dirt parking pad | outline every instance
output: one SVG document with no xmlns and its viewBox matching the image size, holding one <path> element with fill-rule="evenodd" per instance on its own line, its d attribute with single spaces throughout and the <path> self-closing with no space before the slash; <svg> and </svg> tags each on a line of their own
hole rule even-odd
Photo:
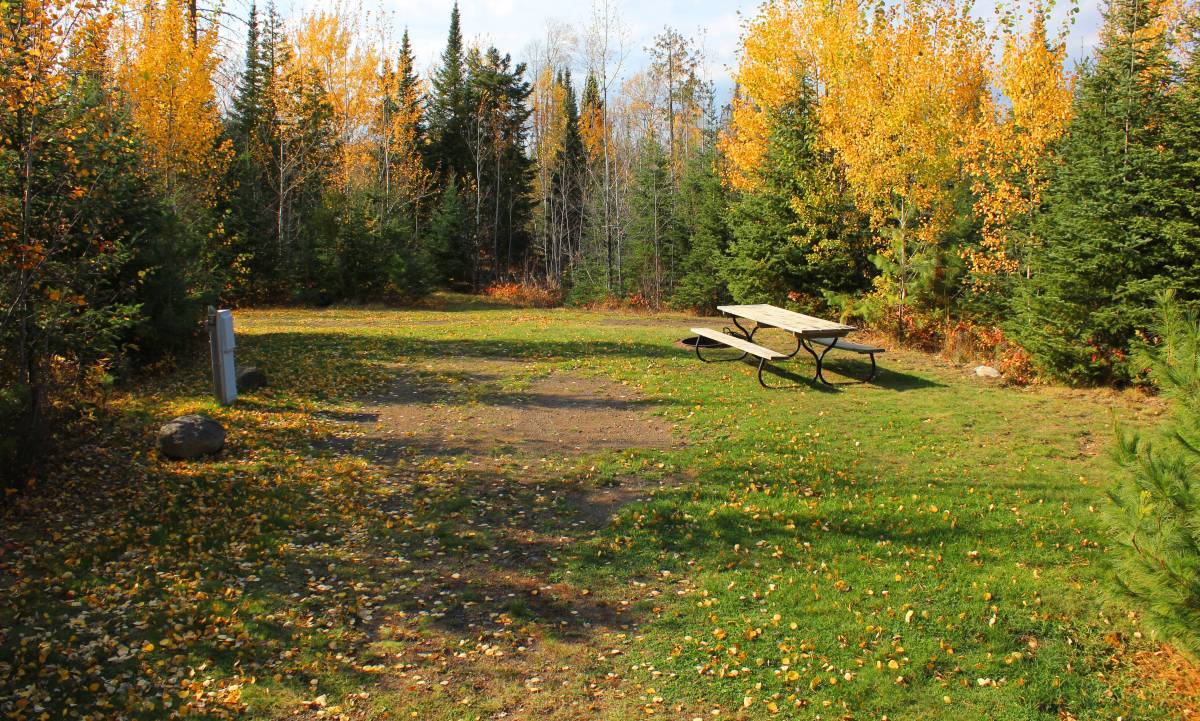
<svg viewBox="0 0 1200 721">
<path fill-rule="evenodd" d="M 632 448 L 670 448 L 678 445 L 673 425 L 654 413 L 654 404 L 639 397 L 635 388 L 604 380 L 557 370 L 510 391 L 504 384 L 529 372 L 523 363 L 495 359 L 459 359 L 445 367 L 451 383 L 414 382 L 411 376 L 402 377 L 394 391 L 363 406 L 374 419 L 364 430 L 366 439 L 408 442 L 423 452 L 439 455 L 492 455 L 503 453 L 535 456 L 568 455 Z"/>
</svg>

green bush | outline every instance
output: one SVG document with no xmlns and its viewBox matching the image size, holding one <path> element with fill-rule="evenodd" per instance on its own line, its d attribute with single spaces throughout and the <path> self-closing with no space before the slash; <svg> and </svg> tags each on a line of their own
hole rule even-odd
<svg viewBox="0 0 1200 721">
<path fill-rule="evenodd" d="M 1159 332 L 1162 341 L 1142 355 L 1152 378 L 1172 405 L 1168 419 L 1150 436 L 1130 431 L 1119 432 L 1117 455 L 1123 472 L 1109 494 L 1112 502 L 1109 516 L 1111 533 L 1116 545 L 1110 575 L 1121 596 L 1137 604 L 1150 627 L 1194 657 L 1200 654 L 1200 323 L 1194 313 L 1185 311 L 1169 295 L 1164 298 Z"/>
</svg>

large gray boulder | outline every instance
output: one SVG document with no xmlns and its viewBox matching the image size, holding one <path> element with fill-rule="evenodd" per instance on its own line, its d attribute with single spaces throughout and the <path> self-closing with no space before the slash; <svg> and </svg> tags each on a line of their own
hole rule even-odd
<svg viewBox="0 0 1200 721">
<path fill-rule="evenodd" d="M 977 377 L 988 378 L 999 378 L 1002 376 L 1001 372 L 994 368 L 986 365 L 980 365 L 975 368 L 974 372 Z"/>
<path fill-rule="evenodd" d="M 222 426 L 211 418 L 196 413 L 175 418 L 162 426 L 158 435 L 158 446 L 160 453 L 170 458 L 183 460 L 196 458 L 205 455 L 215 453 L 223 448 L 225 439 L 225 432 Z"/>
<path fill-rule="evenodd" d="M 236 376 L 236 384 L 238 392 L 250 392 L 267 385 L 267 375 L 260 369 L 253 366 L 238 368 Z"/>
</svg>

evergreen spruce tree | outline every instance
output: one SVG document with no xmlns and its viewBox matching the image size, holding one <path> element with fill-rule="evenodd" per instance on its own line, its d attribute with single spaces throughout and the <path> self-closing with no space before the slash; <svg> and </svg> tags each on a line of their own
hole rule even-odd
<svg viewBox="0 0 1200 721">
<path fill-rule="evenodd" d="M 469 259 L 464 256 L 461 249 L 466 245 L 464 237 L 468 229 L 468 219 L 467 210 L 454 178 L 450 178 L 444 187 L 430 221 L 423 245 L 424 251 L 432 268 L 435 277 L 452 281 L 464 279 L 468 274 Z"/>
<path fill-rule="evenodd" d="M 1117 456 L 1123 471 L 1109 493 L 1112 504 L 1107 515 L 1114 548 L 1109 557 L 1109 575 L 1120 596 L 1137 604 L 1149 626 L 1195 658 L 1200 655 L 1200 452 L 1200 324 L 1195 313 L 1185 311 L 1169 292 L 1163 299 L 1161 319 L 1155 330 L 1162 341 L 1141 359 L 1151 368 L 1151 378 L 1171 403 L 1168 420 L 1151 435 L 1128 431 L 1119 436 Z"/>
<path fill-rule="evenodd" d="M 420 93 L 412 91 L 419 85 L 419 80 L 415 70 L 415 59 L 411 45 L 409 34 L 407 27 L 403 32 L 396 72 L 399 78 L 398 87 L 398 99 L 402 102 L 408 97 L 413 105 L 405 110 L 412 110 L 416 108 L 419 119 L 417 123 L 417 141 L 420 145 L 424 129 L 424 120 L 420 112 Z"/>
<path fill-rule="evenodd" d="M 245 142 L 244 138 L 253 133 L 263 109 L 264 73 L 263 59 L 260 50 L 260 27 L 256 4 L 252 2 L 247 20 L 246 55 L 243 71 L 232 106 L 232 115 L 235 141 Z"/>
<path fill-rule="evenodd" d="M 1178 290 L 1180 299 L 1195 304 L 1200 303 L 1200 206 L 1200 14 L 1193 13 L 1188 18 L 1185 44 L 1190 50 L 1178 88 L 1173 97 L 1171 118 L 1166 129 L 1167 147 L 1173 155 L 1173 176 L 1170 183 L 1172 198 L 1178 213 L 1179 231 L 1172 234 L 1174 245 L 1172 266 L 1167 270 L 1174 288 Z"/>
<path fill-rule="evenodd" d="M 222 265 L 230 274 L 229 283 L 234 296 L 252 295 L 255 282 L 273 270 L 272 229 L 264 155 L 269 154 L 268 142 L 271 117 L 266 97 L 272 70 L 265 55 L 256 4 L 251 4 L 248 22 L 245 64 L 232 105 L 232 111 L 228 129 L 234 154 L 228 170 L 230 194 L 228 200 L 233 241 L 230 245 L 231 257 L 223 259 Z"/>
<path fill-rule="evenodd" d="M 730 228 L 727 220 L 730 198 L 717 170 L 718 155 L 715 148 L 714 139 L 710 139 L 704 150 L 691 158 L 681 180 L 682 207 L 687 208 L 687 217 L 680 220 L 689 226 L 687 253 L 683 261 L 681 276 L 672 298 L 672 305 L 678 308 L 714 312 L 717 305 L 728 299 L 728 292 L 720 273 L 721 262 L 730 241 Z"/>
<path fill-rule="evenodd" d="M 578 163 L 583 161 L 585 154 L 580 128 L 580 116 L 570 72 L 564 69 L 560 82 L 564 90 L 564 99 L 563 112 L 566 122 L 562 152 L 562 157 L 573 163 Z"/>
<path fill-rule="evenodd" d="M 735 199 L 731 210 L 733 237 L 721 273 L 732 297 L 738 303 L 772 303 L 782 305 L 798 293 L 813 301 L 823 292 L 830 294 L 847 293 L 863 289 L 868 285 L 868 243 L 863 220 L 839 186 L 831 162 L 818 148 L 814 97 L 811 91 L 772 114 L 767 152 L 760 169 L 757 187 Z"/>
<path fill-rule="evenodd" d="M 576 255 L 582 241 L 585 207 L 584 196 L 586 187 L 587 159 L 580 129 L 580 117 L 569 70 L 563 72 L 558 81 L 564 92 L 563 112 L 565 129 L 562 146 L 556 154 L 551 176 L 550 210 L 549 215 L 561 236 L 562 244 L 569 256 Z"/>
<path fill-rule="evenodd" d="M 477 287 L 498 278 L 521 261 L 529 245 L 529 228 L 533 205 L 532 191 L 534 162 L 526 151 L 526 135 L 532 110 L 529 103 L 531 87 L 525 76 L 525 63 L 514 64 L 510 56 L 490 47 L 486 51 L 472 50 L 467 59 L 467 106 L 472 109 L 465 121 L 469 167 L 468 180 L 462 186 L 470 186 L 473 229 L 468 235 L 472 240 L 468 253 L 472 264 L 471 280 Z"/>
<path fill-rule="evenodd" d="M 599 85 L 594 73 L 589 71 L 586 77 L 581 99 L 582 112 L 586 115 L 593 113 L 598 113 L 602 108 L 602 98 L 599 89 Z"/>
<path fill-rule="evenodd" d="M 611 278 L 613 269 L 608 262 L 612 255 L 608 219 L 605 212 L 606 200 L 611 200 L 605 181 L 603 148 L 604 114 L 603 100 L 595 73 L 589 72 L 585 80 L 580 106 L 580 129 L 586 159 L 583 225 L 580 251 L 574 260 L 567 277 L 567 302 L 574 304 L 586 304 L 600 300 L 612 292 Z"/>
<path fill-rule="evenodd" d="M 471 111 L 468 95 L 466 60 L 461 32 L 459 7 L 456 1 L 452 9 L 447 44 L 438 67 L 434 72 L 427 116 L 429 139 L 428 166 L 441 172 L 443 176 L 460 180 L 470 175 L 471 155 L 467 143 L 467 122 Z"/>
<path fill-rule="evenodd" d="M 1177 258 L 1178 250 L 1194 242 L 1196 228 L 1178 202 L 1175 187 L 1179 166 L 1176 154 L 1167 151 L 1172 117 L 1171 90 L 1175 73 L 1164 31 L 1160 4 L 1141 0 L 1111 0 L 1106 9 L 1102 43 L 1094 66 L 1085 67 L 1079 80 L 1073 120 L 1057 152 L 1058 161 L 1044 197 L 1045 207 L 1035 222 L 1035 233 L 1042 243 L 1031 254 L 1031 277 L 1018 294 L 1011 334 L 1030 352 L 1042 372 L 1072 382 L 1119 382 L 1130 378 L 1130 342 L 1153 325 L 1154 298 L 1160 290 L 1176 284 L 1170 273 L 1183 262 L 1194 266 L 1194 258 Z"/>
<path fill-rule="evenodd" d="M 654 306 L 659 305 L 672 296 L 682 253 L 683 243 L 676 216 L 675 205 L 675 190 L 670 168 L 670 160 L 665 149 L 655 136 L 649 135 L 640 142 L 629 194 L 630 211 L 626 224 L 627 241 L 623 275 L 629 284 L 626 290 Z"/>
</svg>

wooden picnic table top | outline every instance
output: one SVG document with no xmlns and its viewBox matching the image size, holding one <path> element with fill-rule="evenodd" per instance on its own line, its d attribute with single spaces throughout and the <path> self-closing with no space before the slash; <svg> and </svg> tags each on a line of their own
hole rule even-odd
<svg viewBox="0 0 1200 721">
<path fill-rule="evenodd" d="M 747 305 L 732 305 L 718 306 L 718 310 L 729 315 L 747 319 L 760 325 L 778 328 L 805 337 L 841 337 L 857 329 L 854 327 L 791 311 L 768 304 L 751 304 Z"/>
</svg>

